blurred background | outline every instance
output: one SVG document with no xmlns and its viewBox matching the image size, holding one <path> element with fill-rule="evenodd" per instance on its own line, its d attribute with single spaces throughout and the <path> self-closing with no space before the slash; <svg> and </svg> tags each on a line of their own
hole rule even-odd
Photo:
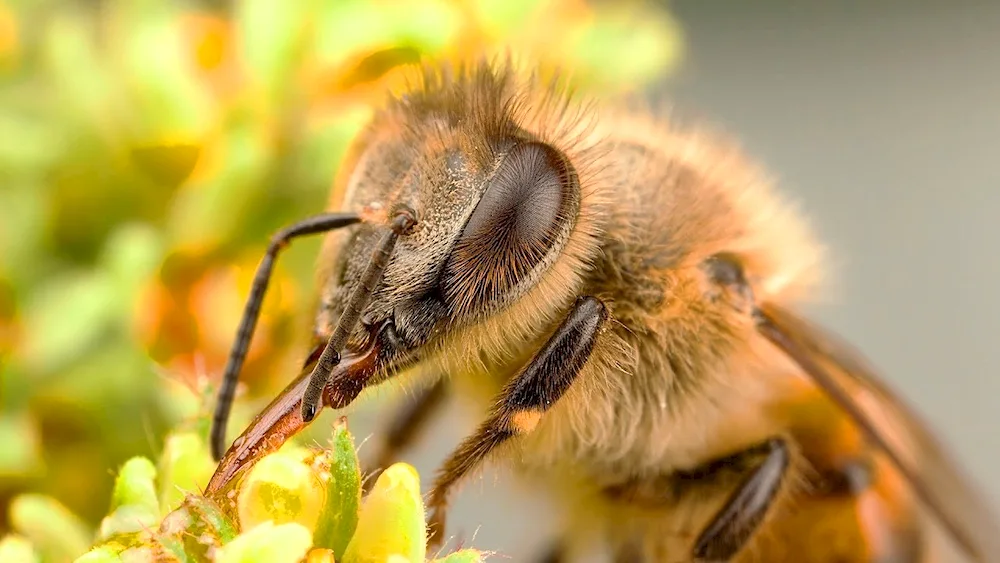
<svg viewBox="0 0 1000 563">
<path fill-rule="evenodd" d="M 92 525 L 106 512 L 113 473 L 132 454 L 156 456 L 166 430 L 207 410 L 256 266 L 273 230 L 321 209 L 339 158 L 393 74 L 388 69 L 421 54 L 444 58 L 506 49 L 531 56 L 546 68 L 569 65 L 581 87 L 598 96 L 639 90 L 654 100 L 669 100 L 682 122 L 705 122 L 730 134 L 775 174 L 783 191 L 799 202 L 832 252 L 833 294 L 810 312 L 863 349 L 896 388 L 922 411 L 994 500 L 1000 499 L 996 397 L 1000 395 L 1000 293 L 993 287 L 1000 276 L 1000 167 L 1000 4 L 988 0 L 803 3 L 788 1 L 624 3 L 572 0 L 250 1 L 0 0 L 0 535 L 10 528 L 6 506 L 20 492 L 45 492 Z M 305 240 L 283 253 L 243 375 L 246 387 L 231 427 L 247 420 L 297 372 L 311 321 L 312 271 L 319 240 Z M 555 512 L 492 466 L 460 495 L 450 522 L 467 543 L 523 560 L 544 547 Z M 448 412 L 434 422 L 430 439 L 405 455 L 427 477 L 482 413 L 453 396 Z M 347 412 L 358 439 L 378 430 L 403 393 L 386 388 Z M 313 425 L 326 435 L 333 412 Z"/>
</svg>

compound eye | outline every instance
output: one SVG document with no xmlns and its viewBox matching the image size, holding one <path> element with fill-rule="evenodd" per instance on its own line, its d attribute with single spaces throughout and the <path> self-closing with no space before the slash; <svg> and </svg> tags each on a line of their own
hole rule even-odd
<svg viewBox="0 0 1000 563">
<path fill-rule="evenodd" d="M 578 189 L 577 177 L 568 160 L 561 152 L 543 143 L 525 142 L 513 147 L 504 158 L 464 228 L 445 268 L 444 293 L 450 304 L 459 309 L 465 310 L 478 308 L 500 299 L 519 283 L 550 251 L 571 214 Z"/>
</svg>

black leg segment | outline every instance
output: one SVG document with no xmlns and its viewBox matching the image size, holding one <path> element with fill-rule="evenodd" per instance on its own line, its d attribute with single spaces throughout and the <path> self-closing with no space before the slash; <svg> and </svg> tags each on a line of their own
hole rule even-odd
<svg viewBox="0 0 1000 563">
<path fill-rule="evenodd" d="M 414 212 L 404 207 L 394 215 L 389 229 L 374 252 L 371 260 L 349 300 L 339 320 L 337 325 L 310 376 L 308 384 L 303 396 L 301 407 L 303 421 L 308 423 L 315 417 L 323 390 L 328 382 L 333 369 L 340 361 L 340 353 L 381 280 L 398 237 L 411 231 L 416 224 L 416 217 Z"/>
<path fill-rule="evenodd" d="M 760 465 L 750 472 L 699 536 L 693 550 L 694 558 L 703 561 L 728 561 L 741 549 L 760 525 L 775 499 L 789 464 L 789 454 L 785 442 L 779 439 L 772 439 L 766 443 L 767 453 Z"/>
<path fill-rule="evenodd" d="M 552 336 L 524 369 L 509 382 L 500 393 L 487 418 L 472 436 L 466 439 L 443 464 L 430 495 L 427 507 L 432 511 L 429 523 L 430 547 L 438 547 L 442 541 L 449 490 L 481 464 L 494 449 L 514 436 L 530 433 L 541 417 L 565 392 L 573 382 L 589 358 L 608 313 L 604 303 L 593 297 L 578 298 L 568 315 Z"/>
<path fill-rule="evenodd" d="M 293 239 L 305 235 L 324 233 L 361 222 L 361 217 L 353 213 L 326 213 L 305 219 L 282 229 L 273 236 L 265 254 L 258 267 L 237 333 L 224 371 L 214 414 L 210 440 L 213 457 L 218 460 L 223 456 L 226 427 L 234 396 L 240 370 L 244 362 L 249 345 L 259 317 L 260 310 L 278 253 Z"/>
</svg>

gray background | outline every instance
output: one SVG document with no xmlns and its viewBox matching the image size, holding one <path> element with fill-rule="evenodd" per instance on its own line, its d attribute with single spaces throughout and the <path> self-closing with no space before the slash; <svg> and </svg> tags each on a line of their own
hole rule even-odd
<svg viewBox="0 0 1000 563">
<path fill-rule="evenodd" d="M 1000 392 L 1000 230 L 996 225 L 1000 204 L 1000 1 L 920 2 L 902 0 L 874 2 L 708 2 L 692 0 L 669 3 L 685 30 L 686 60 L 663 90 L 686 120 L 703 119 L 737 137 L 746 150 L 777 175 L 782 190 L 797 199 L 834 255 L 834 298 L 812 311 L 816 318 L 854 342 L 925 415 L 994 500 L 1000 499 L 1000 481 L 992 481 L 1000 447 L 998 396 Z M 513 561 L 526 560 L 543 545 L 552 510 L 518 487 L 503 470 L 491 465 L 481 479 L 464 486 L 450 519 L 452 533 L 474 538 L 473 546 L 501 551 Z M 428 477 L 479 415 L 467 405 L 456 406 L 433 426 L 431 440 L 405 455 Z"/>
</svg>

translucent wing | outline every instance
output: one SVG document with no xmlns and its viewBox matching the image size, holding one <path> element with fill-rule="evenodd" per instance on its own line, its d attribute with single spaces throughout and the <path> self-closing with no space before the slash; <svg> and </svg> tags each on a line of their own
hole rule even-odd
<svg viewBox="0 0 1000 563">
<path fill-rule="evenodd" d="M 785 309 L 765 303 L 756 312 L 757 329 L 767 338 L 791 357 L 854 421 L 889 458 L 910 484 L 919 498 L 966 553 L 977 562 L 1000 561 L 1000 526 L 985 497 L 957 465 L 950 454 L 913 409 L 878 378 L 859 352 L 829 332 L 809 323 Z"/>
</svg>

